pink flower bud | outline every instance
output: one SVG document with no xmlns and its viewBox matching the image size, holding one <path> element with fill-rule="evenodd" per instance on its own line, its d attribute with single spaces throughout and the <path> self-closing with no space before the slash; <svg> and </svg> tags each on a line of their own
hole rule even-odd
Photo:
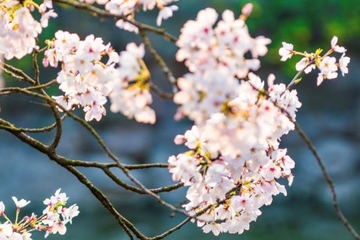
<svg viewBox="0 0 360 240">
<path fill-rule="evenodd" d="M 253 9 L 253 5 L 252 3 L 248 3 L 244 5 L 241 11 L 242 12 L 242 16 L 243 15 L 246 17 L 250 16 L 251 13 Z"/>
<path fill-rule="evenodd" d="M 177 135 L 174 140 L 175 144 L 180 145 L 186 142 L 186 137 L 185 139 L 184 135 Z"/>
</svg>

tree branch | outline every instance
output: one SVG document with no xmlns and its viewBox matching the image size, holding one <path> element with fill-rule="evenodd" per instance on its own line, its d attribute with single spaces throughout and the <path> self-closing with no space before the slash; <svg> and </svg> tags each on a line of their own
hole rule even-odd
<svg viewBox="0 0 360 240">
<path fill-rule="evenodd" d="M 314 146 L 309 138 L 302 129 L 299 124 L 295 122 L 295 128 L 301 138 L 302 138 L 304 142 L 315 158 L 319 166 L 323 176 L 329 188 L 331 193 L 333 206 L 337 215 L 343 224 L 347 229 L 353 236 L 355 239 L 360 240 L 360 238 L 358 234 L 352 226 L 344 215 L 339 205 L 335 188 L 333 181 L 327 172 L 325 167 L 323 163 Z"/>
</svg>

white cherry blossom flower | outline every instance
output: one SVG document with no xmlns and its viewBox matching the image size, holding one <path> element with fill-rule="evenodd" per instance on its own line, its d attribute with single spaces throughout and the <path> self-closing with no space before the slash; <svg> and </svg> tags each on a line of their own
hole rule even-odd
<svg viewBox="0 0 360 240">
<path fill-rule="evenodd" d="M 293 45 L 289 43 L 283 42 L 282 41 L 282 46 L 279 50 L 279 54 L 281 57 L 280 61 L 286 61 L 286 60 L 291 58 L 293 54 Z"/>
<path fill-rule="evenodd" d="M 129 23 L 131 22 L 125 21 L 122 19 L 118 19 L 120 20 L 116 21 L 115 25 L 119 28 L 127 31 L 136 33 L 137 35 L 139 32 L 139 31 L 138 27 L 133 24 Z"/>
<path fill-rule="evenodd" d="M 164 7 L 160 10 L 157 18 L 156 21 L 157 26 L 160 26 L 162 22 L 163 18 L 165 20 L 173 16 L 173 12 L 174 12 L 178 10 L 178 6 L 174 5 L 170 5 L 172 6 Z"/>
<path fill-rule="evenodd" d="M 31 202 L 23 199 L 19 200 L 14 196 L 13 195 L 12 199 L 14 202 L 17 208 L 22 208 L 29 204 Z"/>
<path fill-rule="evenodd" d="M 326 79 L 333 79 L 337 77 L 338 75 L 337 71 L 338 69 L 337 65 L 336 64 L 336 58 L 334 57 L 325 56 L 321 61 L 318 66 L 320 72 L 318 75 L 317 82 L 317 86 L 318 86 Z"/>
<path fill-rule="evenodd" d="M 297 71 L 304 71 L 305 74 L 307 74 L 311 72 L 312 70 L 316 68 L 316 65 L 313 63 L 310 64 L 311 60 L 309 58 L 305 57 L 300 60 L 300 61 L 296 63 L 295 67 Z"/>
<path fill-rule="evenodd" d="M 342 75 L 343 76 L 348 73 L 348 67 L 347 67 L 350 61 L 350 57 L 345 56 L 345 53 L 343 53 L 339 60 L 339 67 L 341 71 Z"/>
<path fill-rule="evenodd" d="M 8 223 L 10 222 L 6 222 L 4 223 L 0 223 L 0 235 L 1 239 L 7 240 L 8 239 L 12 236 L 13 233 L 12 224 Z"/>
<path fill-rule="evenodd" d="M 334 36 L 331 41 L 331 47 L 335 52 L 342 53 L 346 52 L 346 49 L 344 47 L 337 45 L 338 39 L 338 37 L 336 36 Z"/>
</svg>

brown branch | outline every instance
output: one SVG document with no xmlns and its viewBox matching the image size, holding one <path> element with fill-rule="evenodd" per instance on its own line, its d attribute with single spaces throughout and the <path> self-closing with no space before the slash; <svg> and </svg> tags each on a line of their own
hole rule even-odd
<svg viewBox="0 0 360 240">
<path fill-rule="evenodd" d="M 35 85 L 40 85 L 40 79 L 39 81 L 40 72 L 37 58 L 38 54 L 38 52 L 39 51 L 35 50 L 32 55 L 33 67 L 34 67 L 35 75 L 34 77 L 35 81 Z"/>
<path fill-rule="evenodd" d="M 24 88 L 18 87 L 8 87 L 0 89 L 0 95 L 4 96 L 5 95 L 9 95 L 15 93 L 20 93 L 38 98 L 45 100 L 45 101 L 49 99 L 49 97 L 45 96 L 42 94 L 40 94 L 32 91 L 30 91 L 34 89 L 35 90 L 39 87 L 40 90 L 41 88 L 41 86 L 37 86 L 33 86 L 35 87 Z M 43 86 L 47 86 L 47 84 L 43 84 L 45 85 L 41 85 Z"/>
<path fill-rule="evenodd" d="M 140 239 L 147 239 L 147 237 L 140 233 L 140 231 L 136 229 L 136 227 L 118 212 L 113 206 L 108 198 L 83 175 L 83 174 L 67 163 L 67 159 L 58 155 L 52 151 L 50 147 L 31 137 L 24 133 L 17 131 L 15 126 L 4 120 L 0 118 L 0 123 L 3 128 L 4 129 L 11 133 L 16 137 L 27 144 L 48 156 L 52 160 L 69 171 L 75 176 L 77 177 L 79 181 L 85 185 L 92 193 L 103 205 L 117 220 L 122 227 L 131 239 L 133 239 L 130 230 Z"/>
<path fill-rule="evenodd" d="M 167 65 L 162 57 L 161 57 L 153 46 L 149 38 L 144 30 L 142 30 L 141 32 L 140 30 L 140 35 L 142 38 L 145 45 L 148 49 L 157 63 L 158 63 L 165 75 L 172 85 L 173 87 L 173 92 L 177 92 L 178 91 L 177 87 L 176 80 L 171 71 Z"/>
<path fill-rule="evenodd" d="M 110 201 L 102 191 L 95 186 L 93 184 L 90 180 L 73 166 L 71 166 L 71 160 L 61 156 L 52 151 L 51 147 L 46 145 L 24 133 L 18 131 L 14 125 L 0 118 L 0 126 L 5 130 L 6 130 L 22 141 L 41 152 L 48 156 L 52 160 L 69 171 L 84 185 L 88 188 L 91 192 L 102 204 L 116 219 L 120 225 L 128 235 L 130 239 L 133 239 L 132 232 L 137 238 L 145 240 L 161 239 L 179 229 L 187 223 L 191 219 L 188 218 L 173 228 L 157 236 L 153 237 L 148 237 L 144 235 L 128 220 L 117 211 Z"/>
<path fill-rule="evenodd" d="M 150 88 L 160 97 L 166 99 L 172 100 L 174 95 L 174 94 L 164 92 L 157 87 L 157 85 L 153 84 L 155 83 L 150 82 Z"/>
<path fill-rule="evenodd" d="M 107 176 L 117 184 L 127 190 L 140 194 L 148 194 L 148 192 L 141 188 L 137 187 L 127 184 L 119 179 L 116 175 L 112 173 L 110 169 L 105 167 L 101 167 L 101 168 Z M 177 184 L 165 187 L 155 188 L 156 189 L 151 189 L 145 188 L 147 189 L 154 194 L 156 194 L 164 192 L 169 192 L 177 189 L 183 186 L 182 182 Z"/>
<path fill-rule="evenodd" d="M 168 166 L 168 164 L 164 163 L 151 163 L 147 164 L 135 164 L 129 165 L 123 164 L 124 167 L 130 170 L 149 169 L 147 168 L 167 168 Z"/>
<path fill-rule="evenodd" d="M 360 236 L 352 226 L 345 216 L 340 208 L 333 180 L 327 172 L 325 166 L 322 161 L 315 147 L 310 139 L 302 129 L 298 123 L 291 119 L 288 113 L 282 108 L 280 108 L 295 125 L 295 129 L 315 158 L 319 166 L 324 179 L 330 190 L 332 198 L 332 203 L 336 213 L 342 223 L 350 233 L 355 239 L 360 240 Z M 297 73 L 287 87 L 286 90 L 288 90 L 296 84 L 297 80 L 307 67 L 314 63 L 314 60 L 312 60 L 301 70 L 297 72 Z M 283 94 L 286 92 L 284 90 Z"/>
<path fill-rule="evenodd" d="M 177 42 L 177 38 L 166 32 L 164 29 L 153 27 L 149 25 L 142 23 L 138 22 L 134 20 L 127 19 L 127 16 L 122 16 L 114 14 L 112 14 L 109 12 L 89 4 L 83 3 L 78 1 L 68 0 L 54 0 L 54 2 L 68 5 L 78 9 L 84 10 L 88 12 L 95 17 L 107 18 L 111 18 L 112 19 L 117 20 L 121 19 L 130 23 L 137 27 L 140 30 L 149 31 L 161 36 L 166 40 L 173 42 Z"/>
<path fill-rule="evenodd" d="M 120 225 L 131 239 L 133 239 L 133 237 L 130 231 L 131 230 L 137 237 L 141 238 L 146 237 L 138 231 L 133 224 L 119 213 L 115 208 L 110 201 L 103 192 L 93 185 L 88 178 L 72 166 L 68 165 L 63 165 L 60 160 L 59 162 L 58 159 L 60 158 L 56 155 L 51 156 L 51 154 L 49 157 L 65 168 L 69 171 L 84 185 L 88 188 L 91 192 L 103 205 L 116 219 Z"/>
<path fill-rule="evenodd" d="M 56 126 L 57 123 L 56 122 L 52 124 L 51 125 L 39 128 L 23 128 L 19 127 L 15 128 L 11 128 L 12 132 L 13 131 L 28 133 L 40 133 L 47 132 L 53 130 Z M 2 127 L 9 129 L 9 125 L 1 125 L 0 128 L 4 128 Z M 65 114 L 61 119 L 63 120 L 65 118 Z"/>
<path fill-rule="evenodd" d="M 107 146 L 104 141 L 92 126 L 87 122 L 83 119 L 77 116 L 71 112 L 66 110 L 62 106 L 58 105 L 61 109 L 65 111 L 68 115 L 87 129 L 93 136 L 107 154 L 109 158 L 113 160 L 117 165 L 120 170 L 134 183 L 147 194 L 154 198 L 162 205 L 170 209 L 170 210 L 184 214 L 185 216 L 189 216 L 187 212 L 182 209 L 179 209 L 170 204 L 165 201 L 158 195 L 147 188 L 137 179 L 133 176 L 130 172 L 120 161 L 117 157 Z"/>
<path fill-rule="evenodd" d="M 316 150 L 316 149 L 309 138 L 301 128 L 298 123 L 295 122 L 295 128 L 299 135 L 303 140 L 312 154 L 315 158 L 321 170 L 323 177 L 325 180 L 330 190 L 332 196 L 332 200 L 333 206 L 337 215 L 343 224 L 347 229 L 353 236 L 355 239 L 360 240 L 360 237 L 344 215 L 339 205 L 336 192 L 335 189 L 334 183 L 332 179 L 327 172 L 325 167 L 321 159 Z"/>
<path fill-rule="evenodd" d="M 176 226 L 168 230 L 161 234 L 148 239 L 149 240 L 154 240 L 163 239 L 172 233 L 178 230 L 186 224 L 193 218 L 189 217 L 187 218 L 182 222 Z"/>
<path fill-rule="evenodd" d="M 98 168 L 104 171 L 105 174 L 117 184 L 127 190 L 141 194 L 146 194 L 146 192 L 140 188 L 127 184 L 122 181 L 114 174 L 110 171 L 110 168 L 118 167 L 119 166 L 115 163 L 109 163 L 91 162 L 80 160 L 75 160 L 67 159 L 67 161 L 63 164 L 75 167 L 89 167 Z M 183 187 L 183 183 L 178 183 L 173 185 L 162 187 L 152 189 L 148 189 L 152 192 L 155 193 L 169 192 L 177 189 L 181 187 Z M 126 165 L 125 167 L 128 169 L 145 169 L 151 167 L 167 167 L 167 164 L 139 164 L 135 165 Z M 16 131 L 18 130 L 17 128 Z"/>
<path fill-rule="evenodd" d="M 35 81 L 25 73 L 21 70 L 10 65 L 5 63 L 4 66 L 4 72 L 10 75 L 11 76 L 29 83 L 33 85 L 35 84 Z"/>
<path fill-rule="evenodd" d="M 91 167 L 102 168 L 102 167 L 111 168 L 118 167 L 117 163 L 106 163 L 94 162 L 90 162 L 79 160 L 72 160 L 71 163 L 72 166 Z M 137 170 L 153 168 L 167 168 L 168 166 L 168 164 L 162 163 L 151 163 L 147 164 L 123 164 L 123 166 L 129 170 Z"/>
</svg>

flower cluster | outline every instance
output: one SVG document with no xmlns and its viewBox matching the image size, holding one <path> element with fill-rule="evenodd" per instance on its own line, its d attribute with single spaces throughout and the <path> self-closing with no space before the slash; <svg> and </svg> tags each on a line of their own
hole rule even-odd
<svg viewBox="0 0 360 240">
<path fill-rule="evenodd" d="M 281 61 L 285 61 L 290 58 L 294 55 L 299 55 L 304 57 L 295 65 L 297 71 L 302 71 L 307 74 L 311 72 L 313 69 L 318 68 L 319 71 L 317 79 L 317 85 L 319 86 L 324 80 L 329 79 L 334 79 L 338 77 L 338 70 L 340 70 L 343 76 L 349 72 L 347 66 L 350 62 L 350 58 L 345 55 L 346 51 L 344 47 L 337 45 L 338 39 L 335 35 L 331 41 L 331 47 L 323 56 L 319 55 L 324 51 L 321 49 L 316 50 L 314 53 L 301 52 L 295 51 L 293 45 L 289 43 L 283 42 L 282 44 L 282 48 L 279 49 L 279 53 L 281 57 Z M 338 61 L 335 57 L 328 56 L 334 52 L 340 53 L 341 55 Z"/>
<path fill-rule="evenodd" d="M 179 61 L 185 61 L 185 65 L 189 68 L 190 72 L 203 72 L 209 69 L 218 69 L 227 71 L 231 75 L 241 78 L 246 77 L 249 71 L 257 70 L 260 66 L 259 56 L 263 56 L 267 53 L 267 49 L 266 45 L 270 43 L 270 39 L 260 36 L 253 39 L 249 34 L 248 29 L 243 18 L 235 19 L 234 13 L 229 10 L 223 11 L 222 18 L 217 24 L 215 28 L 214 25 L 218 17 L 217 13 L 214 9 L 208 8 L 198 13 L 196 20 L 187 21 L 181 30 L 181 34 L 176 44 L 179 48 L 175 58 Z M 244 55 L 250 51 L 252 58 L 248 59 Z"/>
<path fill-rule="evenodd" d="M 178 61 L 184 61 L 190 72 L 177 80 L 180 91 L 175 94 L 174 102 L 182 106 L 178 109 L 177 118 L 187 115 L 198 124 L 208 118 L 210 114 L 220 111 L 229 100 L 237 96 L 239 92 L 237 91 L 238 80 L 235 78 L 244 78 L 248 75 L 249 71 L 257 70 L 260 66 L 259 56 L 264 56 L 267 52 L 266 45 L 270 43 L 270 40 L 262 36 L 253 39 L 249 34 L 248 29 L 243 18 L 235 19 L 234 13 L 229 10 L 224 11 L 222 18 L 217 24 L 215 28 L 212 28 L 219 16 L 214 9 L 208 8 L 199 12 L 195 21 L 191 20 L 185 23 L 177 42 L 179 49 L 175 56 Z M 245 58 L 245 54 L 251 53 L 252 59 Z"/>
<path fill-rule="evenodd" d="M 188 202 L 182 206 L 205 232 L 213 232 L 216 236 L 222 232 L 241 233 L 249 228 L 250 222 L 255 221 L 261 213 L 260 208 L 272 203 L 272 197 L 280 193 L 286 194 L 286 189 L 278 180 L 285 177 L 291 186 L 293 179 L 292 170 L 296 164 L 287 154 L 287 150 L 280 148 L 281 137 L 294 129 L 297 109 L 301 107 L 296 90 L 290 90 L 291 84 L 274 84 L 275 76 L 270 74 L 267 80 L 267 89 L 263 80 L 252 72 L 261 66 L 258 57 L 266 54 L 270 40 L 262 36 L 255 38 L 250 37 L 245 21 L 251 12 L 252 6 L 247 3 L 242 10 L 242 15 L 236 20 L 233 12 L 225 10 L 221 19 L 214 28 L 218 15 L 215 10 L 208 8 L 199 12 L 195 21 L 186 22 L 177 43 L 179 49 L 176 55 L 177 61 L 184 61 L 190 72 L 177 80 L 179 90 L 174 97 L 174 102 L 180 105 L 175 118 L 189 117 L 195 124 L 191 129 L 175 138 L 175 144 L 184 144 L 190 150 L 168 158 L 169 170 L 174 181 L 182 181 L 188 188 L 186 196 Z M 321 49 L 312 54 L 295 52 L 291 44 L 285 43 L 279 51 L 283 62 L 295 54 L 303 55 L 303 59 L 295 66 L 298 71 L 308 73 L 317 66 L 319 70 L 318 85 L 324 80 L 337 77 L 338 68 L 344 74 L 348 72 L 347 65 L 351 59 L 345 56 L 346 48 L 337 45 L 337 37 L 331 40 L 331 49 L 324 55 L 320 57 Z M 328 57 L 334 51 L 342 54 L 337 64 L 335 57 Z M 250 54 L 250 59 L 245 58 Z"/>
<path fill-rule="evenodd" d="M 176 118 L 187 116 L 195 122 L 194 126 L 183 135 L 176 136 L 175 143 L 187 145 L 189 151 L 169 157 L 169 170 L 174 181 L 182 181 L 188 188 L 186 196 L 188 203 L 183 206 L 205 232 L 212 232 L 216 235 L 222 232 L 241 233 L 249 228 L 250 222 L 255 221 L 261 212 L 259 208 L 272 202 L 272 197 L 280 193 L 286 194 L 286 188 L 277 181 L 280 178 L 287 178 L 290 186 L 293 179 L 291 171 L 295 164 L 284 149 L 279 148 L 280 138 L 294 128 L 296 113 L 301 104 L 298 100 L 296 90 L 288 90 L 285 84 L 274 84 L 274 75 L 269 75 L 266 89 L 263 81 L 251 71 L 260 68 L 258 57 L 267 53 L 266 45 L 271 41 L 264 37 L 251 38 L 244 21 L 249 14 L 249 5 L 246 5 L 240 18 L 236 19 L 231 11 L 227 10 L 222 14 L 222 19 L 213 30 L 213 26 L 217 18 L 215 10 L 209 8 L 199 12 L 196 21 L 188 21 L 183 28 L 177 44 L 180 48 L 176 56 L 178 61 L 184 60 L 190 72 L 177 80 L 179 90 L 174 97 L 174 101 L 180 105 Z M 245 59 L 246 52 L 251 52 L 252 59 Z"/>
<path fill-rule="evenodd" d="M 211 114 L 208 120 L 202 125 L 194 126 L 183 135 L 179 135 L 174 139 L 177 144 L 184 144 L 191 150 L 169 158 L 169 168 L 174 180 L 183 182 L 185 186 L 189 186 L 186 196 L 189 202 L 183 206 L 193 217 L 202 212 L 196 219 L 198 226 L 202 227 L 205 233 L 211 231 L 217 236 L 220 232 L 240 233 L 249 228 L 249 223 L 255 220 L 261 213 L 259 208 L 271 203 L 273 195 L 280 193 L 287 194 L 284 186 L 277 182 L 277 178 L 286 177 L 291 185 L 293 177 L 291 170 L 294 166 L 294 162 L 286 153 L 286 149 L 279 148 L 280 137 L 294 128 L 295 112 L 301 105 L 297 98 L 295 89 L 289 92 L 284 84 L 271 84 L 272 76 L 269 77 L 270 86 L 266 92 L 263 88 L 264 83 L 255 75 L 251 73 L 248 81 L 243 81 L 237 86 L 238 96 L 228 102 L 225 111 Z"/>
<path fill-rule="evenodd" d="M 129 118 L 135 118 L 138 122 L 155 123 L 155 113 L 148 105 L 152 103 L 152 98 L 149 91 L 149 85 L 148 80 L 150 76 L 145 64 L 142 59 L 145 53 L 142 44 L 138 47 L 133 43 L 128 44 L 127 49 L 119 54 L 113 50 L 110 44 L 104 45 L 102 38 L 96 38 L 92 35 L 87 36 L 85 40 L 81 40 L 77 34 L 72 34 L 68 32 L 58 31 L 52 41 L 48 41 L 48 48 L 45 52 L 43 62 L 44 66 L 48 66 L 57 67 L 60 61 L 62 68 L 57 77 L 57 81 L 60 85 L 59 87 L 65 94 L 61 96 L 54 96 L 57 102 L 66 109 L 69 110 L 77 106 L 82 107 L 85 113 L 85 120 L 88 121 L 95 119 L 99 121 L 106 112 L 104 105 L 107 101 L 108 95 L 112 102 L 110 109 L 114 112 L 121 112 Z M 107 62 L 102 62 L 106 56 Z"/>
<path fill-rule="evenodd" d="M 58 62 L 62 62 L 62 69 L 58 74 L 57 81 L 60 85 L 59 88 L 66 94 L 62 96 L 54 97 L 60 104 L 68 110 L 73 108 L 73 106 L 81 106 L 86 113 L 85 120 L 90 121 L 93 119 L 100 120 L 102 116 L 107 113 L 103 105 L 107 102 L 106 97 L 112 89 L 112 81 L 116 76 L 114 67 L 114 63 L 118 61 L 118 54 L 113 51 L 110 44 L 104 45 L 101 38 L 96 38 L 92 35 L 87 36 L 82 42 L 77 34 L 72 34 L 62 31 L 58 31 L 55 35 L 54 41 L 48 41 L 49 48 L 46 50 L 43 62 L 44 66 L 48 66 L 57 67 Z M 108 62 L 105 64 L 100 61 L 103 55 L 108 55 Z"/>
<path fill-rule="evenodd" d="M 136 11 L 142 7 L 143 11 L 152 10 L 156 7 L 159 11 L 158 16 L 156 20 L 157 26 L 161 25 L 163 19 L 167 19 L 173 16 L 173 12 L 178 10 L 178 7 L 175 5 L 166 6 L 169 4 L 179 0 L 80 0 L 81 2 L 85 2 L 91 4 L 95 2 L 100 5 L 105 5 L 105 9 L 116 16 L 120 16 L 125 17 L 116 21 L 116 26 L 122 29 L 129 31 L 138 33 L 138 27 L 132 23 L 134 19 Z"/>
<path fill-rule="evenodd" d="M 114 79 L 113 91 L 109 95 L 111 102 L 110 110 L 113 112 L 121 112 L 126 116 L 130 118 L 134 118 L 136 121 L 146 123 L 155 123 L 156 120 L 155 111 L 148 106 L 152 103 L 152 97 L 150 93 L 150 85 L 149 83 L 150 73 L 142 59 L 145 53 L 144 45 L 137 46 L 133 43 L 129 43 L 126 48 L 126 50 L 119 53 L 119 66 L 117 69 L 119 75 L 117 79 Z"/>
<path fill-rule="evenodd" d="M 48 26 L 48 21 L 50 17 L 56 17 L 57 15 L 52 8 L 52 0 L 45 0 L 38 6 L 34 1 L 28 0 L 19 1 L 17 0 L 3 0 L 0 4 L 0 55 L 4 55 L 5 59 L 9 60 L 15 57 L 19 59 L 32 52 L 33 50 L 38 48 L 36 41 L 37 36 L 41 33 L 42 29 Z M 32 13 L 36 8 L 41 16 L 39 21 L 35 20 L 32 15 Z"/>
<path fill-rule="evenodd" d="M 21 209 L 31 202 L 23 199 L 19 200 L 15 197 L 12 198 L 16 206 L 16 215 L 14 223 L 11 221 L 5 213 L 5 204 L 0 200 L 0 217 L 3 217 L 6 221 L 0 224 L 0 239 L 7 240 L 5 239 L 18 240 L 31 240 L 31 232 L 35 230 L 38 231 L 45 231 L 45 239 L 50 234 L 54 234 L 58 233 L 63 235 L 67 232 L 66 225 L 68 223 L 72 224 L 72 219 L 79 214 L 78 206 L 74 204 L 67 208 L 66 205 L 68 198 L 65 193 L 61 193 L 59 188 L 52 197 L 43 200 L 46 207 L 43 211 L 42 215 L 38 216 L 33 213 L 29 216 L 25 216 L 19 220 L 19 214 Z"/>
</svg>

